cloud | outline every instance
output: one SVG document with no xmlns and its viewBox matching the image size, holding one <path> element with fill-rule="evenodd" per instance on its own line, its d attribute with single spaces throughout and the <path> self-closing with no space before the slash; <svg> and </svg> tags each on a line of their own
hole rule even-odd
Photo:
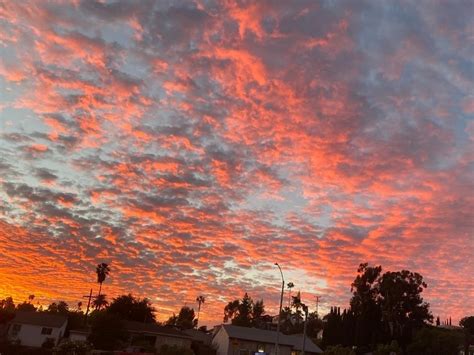
<svg viewBox="0 0 474 355">
<path fill-rule="evenodd" d="M 33 292 L 43 303 L 60 298 L 76 303 L 94 284 L 94 264 L 110 261 L 113 270 L 104 287 L 108 296 L 130 292 L 151 298 L 163 320 L 201 293 L 208 297 L 201 319 L 209 325 L 220 321 L 225 302 L 247 291 L 255 298 L 264 298 L 271 313 L 278 305 L 278 273 L 271 267 L 276 260 L 283 265 L 288 281 L 293 281 L 310 303 L 316 294 L 322 295 L 323 311 L 333 305 L 346 307 L 358 263 L 383 264 L 385 271 L 406 268 L 420 273 L 429 281 L 426 297 L 436 315 L 457 319 L 471 312 L 472 289 L 466 276 L 474 272 L 468 261 L 473 244 L 472 95 L 472 49 L 467 45 L 472 25 L 469 2 L 447 6 L 441 2 L 420 5 L 415 3 L 323 2 L 297 1 L 291 8 L 284 2 L 237 3 L 125 2 L 80 1 L 73 4 L 22 2 L 3 5 L 0 41 L 6 59 L 0 68 L 0 79 L 8 88 L 0 105 L 0 196 L 4 202 L 0 207 L 1 283 L 0 295 L 11 295 L 20 300 Z M 21 275 L 13 272 L 12 264 L 25 270 Z"/>
</svg>

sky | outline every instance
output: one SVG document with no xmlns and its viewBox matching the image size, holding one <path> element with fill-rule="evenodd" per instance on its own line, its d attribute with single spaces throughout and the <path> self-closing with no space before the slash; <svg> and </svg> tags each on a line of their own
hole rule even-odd
<svg viewBox="0 0 474 355">
<path fill-rule="evenodd" d="M 253 299 L 264 299 L 268 313 L 276 313 L 279 300 L 280 274 L 274 263 L 281 264 L 286 282 L 293 282 L 313 311 L 319 294 L 321 314 L 333 306 L 347 307 L 359 263 L 381 264 L 384 271 L 410 270 L 422 274 L 429 287 L 422 293 L 435 316 L 452 317 L 454 322 L 474 312 L 474 38 L 474 2 L 468 1 L 230 1 L 3 1 L 0 5 L 0 297 L 12 296 L 19 303 L 33 293 L 41 304 L 65 299 L 73 307 L 92 288 L 97 292 L 95 266 L 100 262 L 109 263 L 112 270 L 102 289 L 109 299 L 126 292 L 151 299 L 162 321 L 185 305 L 195 307 L 198 294 L 207 297 L 201 313 L 202 325 L 222 322 L 224 304 L 248 292 Z"/>
</svg>

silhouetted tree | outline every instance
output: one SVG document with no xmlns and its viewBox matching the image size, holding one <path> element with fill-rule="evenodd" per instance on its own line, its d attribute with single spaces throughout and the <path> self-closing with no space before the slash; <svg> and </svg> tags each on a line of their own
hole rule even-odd
<svg viewBox="0 0 474 355">
<path fill-rule="evenodd" d="M 390 340 L 396 340 L 404 349 L 410 341 L 414 330 L 419 329 L 427 322 L 432 322 L 433 317 L 429 311 L 429 304 L 423 301 L 421 294 L 427 286 L 420 274 L 411 272 L 407 270 L 403 270 L 398 272 L 386 272 L 377 280 L 378 297 L 377 301 L 382 313 L 382 319 L 386 329 L 388 330 Z"/>
<path fill-rule="evenodd" d="M 197 323 L 197 319 L 195 319 L 195 314 L 194 309 L 183 305 L 177 317 L 175 314 L 171 317 L 170 317 L 166 323 L 166 325 L 176 327 L 183 330 L 196 328 Z"/>
<path fill-rule="evenodd" d="M 57 303 L 54 302 L 49 305 L 46 311 L 46 312 L 54 314 L 57 314 L 68 315 L 69 309 L 69 308 L 68 304 L 64 301 L 60 301 Z"/>
<path fill-rule="evenodd" d="M 8 297 L 0 301 L 0 324 L 3 324 L 9 321 L 14 318 L 15 306 L 14 302 L 12 298 L 13 297 Z"/>
<path fill-rule="evenodd" d="M 299 329 L 300 327 L 302 330 L 302 326 L 304 319 L 304 315 L 303 311 L 304 305 L 301 300 L 301 293 L 299 290 L 296 296 L 292 296 L 292 306 L 294 310 L 293 316 L 293 321 L 295 322 L 298 329 L 298 333 L 300 333 Z"/>
<path fill-rule="evenodd" d="M 343 345 L 344 342 L 343 337 L 343 320 L 340 312 L 340 308 L 336 307 L 331 307 L 330 312 L 323 318 L 327 321 L 324 326 L 323 339 L 323 344 L 325 347 L 337 345 Z"/>
<path fill-rule="evenodd" d="M 358 274 L 351 286 L 351 290 L 353 293 L 350 303 L 352 312 L 356 318 L 356 322 L 355 345 L 362 346 L 360 345 L 375 344 L 380 337 L 381 325 L 381 310 L 377 303 L 378 291 L 378 286 L 377 281 L 379 278 L 382 270 L 382 266 L 371 267 L 366 263 L 360 265 L 357 271 Z"/>
<path fill-rule="evenodd" d="M 464 332 L 464 354 L 469 354 L 468 349 L 469 351 L 469 346 L 474 343 L 474 316 L 468 316 L 470 317 L 463 317 L 459 323 L 459 325 L 463 328 Z"/>
<path fill-rule="evenodd" d="M 106 310 L 108 313 L 115 314 L 125 320 L 135 321 L 142 322 L 151 323 L 155 322 L 155 309 L 151 305 L 150 301 L 146 298 L 141 299 L 133 297 L 130 293 L 127 295 L 122 295 L 116 298 L 115 297 Z"/>
<path fill-rule="evenodd" d="M 94 307 L 96 310 L 100 310 L 102 307 L 106 307 L 108 305 L 108 301 L 106 299 L 106 295 L 104 294 L 99 294 L 99 295 L 95 297 L 94 301 L 92 303 Z"/>
<path fill-rule="evenodd" d="M 254 303 L 251 297 L 245 292 L 243 299 L 231 301 L 227 304 L 224 310 L 224 322 L 228 322 L 230 320 L 233 325 L 243 326 L 246 327 L 261 326 L 264 320 L 264 313 L 265 313 L 263 300 L 258 301 Z"/>
<path fill-rule="evenodd" d="M 114 350 L 123 348 L 124 345 L 128 337 L 123 324 L 122 319 L 118 314 L 114 314 L 104 311 L 94 311 L 91 315 L 91 333 L 88 339 L 94 346 L 95 349 L 106 350 Z"/>
<path fill-rule="evenodd" d="M 36 310 L 36 309 L 33 304 L 30 303 L 25 301 L 25 302 L 22 303 L 17 305 L 16 309 L 19 311 L 30 312 L 35 312 Z"/>
<path fill-rule="evenodd" d="M 309 313 L 308 316 L 307 332 L 307 336 L 311 338 L 316 339 L 317 336 L 319 331 L 324 328 L 323 327 L 323 323 L 322 319 L 320 319 L 318 315 L 315 311 Z"/>
<path fill-rule="evenodd" d="M 342 318 L 342 345 L 345 346 L 350 346 L 354 344 L 355 339 L 356 319 L 352 311 L 344 309 L 344 310 L 341 316 Z"/>
<path fill-rule="evenodd" d="M 264 327 L 264 323 L 266 322 L 265 312 L 265 308 L 264 304 L 263 299 L 262 299 L 253 303 L 252 310 L 252 326 L 259 328 L 260 328 Z"/>
<path fill-rule="evenodd" d="M 291 307 L 291 291 L 294 286 L 295 286 L 293 282 L 289 282 L 288 284 L 287 282 L 288 294 L 288 307 Z"/>
<path fill-rule="evenodd" d="M 196 324 L 196 327 L 198 327 L 200 312 L 202 304 L 206 303 L 205 302 L 205 297 L 201 295 L 199 295 L 196 299 L 196 300 L 198 304 L 198 312 Z"/>
<path fill-rule="evenodd" d="M 100 285 L 99 288 L 98 296 L 102 295 L 101 294 L 101 290 L 102 284 L 105 280 L 107 276 L 108 276 L 110 272 L 110 268 L 108 264 L 106 263 L 101 263 L 97 265 L 96 270 L 97 277 L 97 281 L 99 284 Z"/>
</svg>

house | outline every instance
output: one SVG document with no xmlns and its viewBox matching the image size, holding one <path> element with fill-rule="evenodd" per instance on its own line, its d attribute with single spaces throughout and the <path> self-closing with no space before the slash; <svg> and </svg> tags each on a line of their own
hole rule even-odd
<svg viewBox="0 0 474 355">
<path fill-rule="evenodd" d="M 190 336 L 180 331 L 173 328 L 160 326 L 155 323 L 145 323 L 130 321 L 124 322 L 124 326 L 130 337 L 130 344 L 133 349 L 137 345 L 146 345 L 154 347 L 158 352 L 163 345 L 176 346 L 191 349 L 192 340 Z"/>
<path fill-rule="evenodd" d="M 46 341 L 50 341 L 57 345 L 59 341 L 64 335 L 67 324 L 67 316 L 52 314 L 41 312 L 22 312 L 20 311 L 16 313 L 15 318 L 10 321 L 8 331 L 8 339 L 19 341 L 22 346 L 41 347 Z"/>
<path fill-rule="evenodd" d="M 217 355 L 266 355 L 275 354 L 275 343 L 277 335 L 277 331 L 243 327 L 225 324 L 220 326 L 214 333 L 213 340 L 213 345 L 217 351 Z M 279 341 L 280 355 L 298 355 L 302 353 L 303 345 L 303 335 L 287 335 L 280 333 Z M 312 342 L 310 338 L 306 337 L 305 344 L 305 353 L 308 355 L 322 354 L 322 350 Z"/>
</svg>

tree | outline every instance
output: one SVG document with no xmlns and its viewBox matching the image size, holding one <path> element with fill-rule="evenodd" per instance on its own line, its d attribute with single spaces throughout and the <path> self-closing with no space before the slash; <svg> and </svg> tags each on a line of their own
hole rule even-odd
<svg viewBox="0 0 474 355">
<path fill-rule="evenodd" d="M 106 263 L 101 263 L 96 266 L 97 281 L 100 285 L 98 295 L 99 297 L 101 293 L 102 282 L 103 283 L 110 272 L 110 268 L 108 264 Z"/>
<path fill-rule="evenodd" d="M 469 347 L 474 341 L 474 316 L 468 316 L 470 317 L 466 317 L 462 318 L 459 324 L 464 330 L 464 354 L 468 354 Z"/>
<path fill-rule="evenodd" d="M 308 314 L 307 325 L 307 336 L 311 338 L 316 339 L 318 334 L 321 329 L 323 329 L 323 323 L 322 319 L 320 319 L 316 311 L 315 311 Z"/>
<path fill-rule="evenodd" d="M 12 297 L 8 297 L 0 301 L 0 325 L 5 323 L 9 321 L 14 318 L 15 314 L 15 305 L 13 300 Z"/>
<path fill-rule="evenodd" d="M 330 313 L 323 318 L 327 321 L 324 326 L 323 339 L 323 345 L 328 346 L 343 345 L 344 342 L 343 337 L 343 320 L 341 315 L 340 308 L 336 307 L 331 307 Z"/>
<path fill-rule="evenodd" d="M 30 294 L 28 297 L 29 303 L 30 303 L 34 300 L 35 296 L 34 294 Z"/>
<path fill-rule="evenodd" d="M 201 305 L 205 303 L 205 297 L 201 295 L 199 295 L 196 299 L 196 300 L 198 303 L 198 312 L 196 324 L 196 327 L 198 327 L 200 313 L 201 307 Z"/>
<path fill-rule="evenodd" d="M 229 302 L 226 306 L 224 310 L 224 322 L 228 322 L 230 320 L 233 325 L 248 327 L 258 326 L 261 324 L 264 314 L 264 307 L 263 300 L 257 301 L 256 304 L 246 292 L 241 300 L 236 300 Z"/>
<path fill-rule="evenodd" d="M 94 311 L 91 316 L 91 333 L 88 339 L 94 346 L 95 349 L 106 350 L 112 350 L 121 349 L 128 338 L 121 318 L 119 315 L 110 313 L 105 311 Z"/>
<path fill-rule="evenodd" d="M 19 311 L 28 312 L 35 312 L 36 310 L 36 309 L 33 304 L 30 303 L 25 301 L 25 302 L 22 303 L 17 305 L 16 309 Z"/>
<path fill-rule="evenodd" d="M 69 308 L 68 304 L 64 301 L 60 301 L 57 303 L 54 302 L 49 305 L 46 311 L 46 312 L 54 314 L 57 314 L 68 315 L 69 309 Z"/>
<path fill-rule="evenodd" d="M 295 286 L 293 282 L 289 282 L 288 284 L 287 282 L 288 294 L 289 294 L 288 299 L 288 307 L 291 307 L 291 291 L 294 286 Z"/>
<path fill-rule="evenodd" d="M 410 341 L 413 330 L 421 328 L 427 322 L 432 322 L 433 317 L 429 311 L 429 304 L 423 301 L 421 294 L 427 286 L 420 274 L 411 272 L 407 270 L 403 270 L 398 272 L 385 272 L 378 280 L 378 293 L 377 302 L 380 307 L 382 314 L 382 319 L 388 330 L 391 340 L 397 340 L 403 349 Z"/>
<path fill-rule="evenodd" d="M 93 307 L 94 306 L 96 310 L 100 310 L 102 307 L 106 307 L 108 305 L 108 301 L 106 299 L 106 295 L 104 294 L 100 294 L 94 299 L 93 303 Z"/>
<path fill-rule="evenodd" d="M 184 305 L 179 312 L 178 316 L 174 315 L 166 322 L 166 325 L 173 326 L 183 330 L 196 328 L 197 323 L 197 319 L 195 319 L 195 314 L 194 309 L 190 308 Z"/>
<path fill-rule="evenodd" d="M 5 311 L 9 311 L 14 312 L 15 308 L 15 305 L 12 297 L 8 297 L 0 301 L 0 309 L 4 310 Z"/>
<path fill-rule="evenodd" d="M 351 312 L 355 318 L 355 346 L 370 346 L 373 350 L 378 342 L 386 344 L 393 340 L 397 341 L 404 350 L 411 340 L 413 333 L 427 322 L 432 323 L 433 317 L 429 310 L 429 304 L 424 301 L 421 295 L 423 291 L 427 286 L 420 274 L 404 270 L 393 272 L 386 272 L 382 275 L 382 266 L 371 267 L 367 263 L 359 265 L 358 274 L 352 284 Z"/>
<path fill-rule="evenodd" d="M 351 290 L 353 294 L 350 302 L 351 310 L 356 319 L 356 324 L 355 345 L 360 346 L 370 344 L 376 344 L 380 337 L 381 321 L 381 313 L 380 308 L 377 303 L 378 292 L 378 286 L 377 281 L 379 278 L 382 270 L 382 266 L 371 267 L 367 263 L 359 265 L 358 274 L 351 286 Z"/>
<path fill-rule="evenodd" d="M 107 309 L 108 314 L 109 313 L 118 315 L 121 319 L 142 322 L 151 323 L 155 322 L 155 309 L 151 306 L 151 302 L 146 298 L 140 299 L 141 298 L 136 298 L 130 294 L 126 295 L 122 295 L 116 298 L 114 298 Z"/>
</svg>

